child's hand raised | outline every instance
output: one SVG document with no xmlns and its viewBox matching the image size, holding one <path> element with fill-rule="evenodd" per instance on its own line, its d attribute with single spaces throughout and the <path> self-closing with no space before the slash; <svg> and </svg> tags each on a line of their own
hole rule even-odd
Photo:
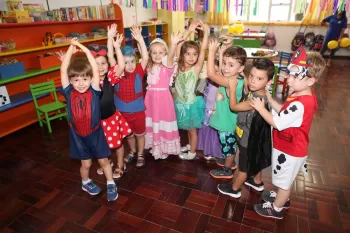
<svg viewBox="0 0 350 233">
<path fill-rule="evenodd" d="M 131 33 L 133 37 L 136 41 L 139 41 L 143 39 L 143 37 L 141 33 L 142 29 L 143 28 L 139 28 L 137 25 L 133 25 L 133 27 L 131 29 Z"/>
<path fill-rule="evenodd" d="M 218 41 L 215 39 L 211 40 L 209 42 L 209 51 L 212 52 L 216 52 L 216 51 L 218 47 Z"/>
<path fill-rule="evenodd" d="M 195 32 L 196 34 L 196 28 L 198 27 L 199 23 L 198 21 L 195 21 L 190 24 L 192 25 L 190 25 L 188 30 L 192 32 Z"/>
<path fill-rule="evenodd" d="M 108 38 L 114 38 L 116 36 L 117 32 L 117 26 L 116 24 L 112 24 L 109 28 L 109 26 L 107 27 L 108 33 L 107 31 Z"/>
<path fill-rule="evenodd" d="M 171 36 L 171 41 L 173 45 L 176 45 L 181 42 L 184 41 L 184 33 L 179 32 L 177 33 L 172 33 Z"/>
<path fill-rule="evenodd" d="M 71 45 L 78 46 L 80 44 L 78 40 L 79 39 L 75 37 L 70 40 Z"/>
<path fill-rule="evenodd" d="M 253 108 L 259 112 L 265 108 L 265 103 L 264 99 L 258 98 L 260 97 L 256 97 L 252 99 L 249 102 L 249 103 Z"/>
<path fill-rule="evenodd" d="M 123 35 L 124 34 L 119 34 L 119 32 L 116 36 L 116 38 L 117 39 L 113 40 L 113 46 L 116 48 L 120 48 L 124 38 Z"/>
</svg>

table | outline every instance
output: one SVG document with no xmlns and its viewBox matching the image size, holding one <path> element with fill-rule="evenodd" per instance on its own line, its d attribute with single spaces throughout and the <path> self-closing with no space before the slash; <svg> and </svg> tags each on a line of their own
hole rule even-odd
<svg viewBox="0 0 350 233">
<path fill-rule="evenodd" d="M 278 56 L 278 52 L 273 50 L 260 48 L 244 48 L 247 54 L 247 58 L 250 59 L 266 58 L 270 58 Z M 252 53 L 256 53 L 258 51 L 256 50 L 261 50 L 265 52 L 267 52 L 270 54 L 263 56 L 253 56 Z"/>
</svg>

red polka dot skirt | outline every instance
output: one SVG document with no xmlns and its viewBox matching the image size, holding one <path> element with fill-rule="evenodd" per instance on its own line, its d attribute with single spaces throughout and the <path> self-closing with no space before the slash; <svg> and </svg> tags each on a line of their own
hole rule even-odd
<svg viewBox="0 0 350 233">
<path fill-rule="evenodd" d="M 124 137 L 129 136 L 132 132 L 123 116 L 121 115 L 119 111 L 116 111 L 115 114 L 108 118 L 100 121 L 103 128 L 107 142 L 110 148 L 113 149 L 120 147 L 122 145 L 122 141 Z"/>
</svg>

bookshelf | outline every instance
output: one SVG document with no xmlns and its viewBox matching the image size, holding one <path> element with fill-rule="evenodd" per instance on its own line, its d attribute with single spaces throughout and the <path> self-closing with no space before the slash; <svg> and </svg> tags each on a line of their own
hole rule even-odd
<svg viewBox="0 0 350 233">
<path fill-rule="evenodd" d="M 121 8 L 117 5 L 113 4 L 115 19 L 83 20 L 52 22 L 22 23 L 10 24 L 0 24 L 0 33 L 2 41 L 15 40 L 17 50 L 2 52 L 0 54 L 0 58 L 9 58 L 16 59 L 23 62 L 26 70 L 26 74 L 4 79 L 0 79 L 0 86 L 5 86 L 10 96 L 11 104 L 0 107 L 0 138 L 36 122 L 37 118 L 34 105 L 30 93 L 29 84 L 35 84 L 47 81 L 49 79 L 59 77 L 59 66 L 41 70 L 35 68 L 35 60 L 37 56 L 47 52 L 56 52 L 62 50 L 66 50 L 70 43 L 59 44 L 50 46 L 42 46 L 41 44 L 46 32 L 51 32 L 52 34 L 59 33 L 66 35 L 73 32 L 83 33 L 90 32 L 94 27 L 106 28 L 113 23 L 117 23 L 119 34 L 124 32 L 123 20 Z M 83 43 L 89 43 L 106 44 L 108 37 L 102 37 L 98 38 L 91 38 L 86 40 L 82 40 Z M 43 95 L 39 100 L 39 104 L 43 104 L 52 101 L 51 97 Z"/>
</svg>

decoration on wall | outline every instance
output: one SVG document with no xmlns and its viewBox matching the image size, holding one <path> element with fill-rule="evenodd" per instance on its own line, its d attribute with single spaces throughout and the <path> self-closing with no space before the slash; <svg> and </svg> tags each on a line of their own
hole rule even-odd
<svg viewBox="0 0 350 233">
<path fill-rule="evenodd" d="M 4 105 L 12 103 L 10 101 L 10 100 L 7 90 L 5 86 L 1 86 L 0 89 L 0 107 L 4 106 Z"/>
<path fill-rule="evenodd" d="M 311 0 L 305 15 L 302 21 L 302 24 L 307 25 L 321 25 L 323 19 L 326 17 L 336 13 L 338 11 L 342 11 L 346 10 L 346 12 L 349 8 L 350 0 Z"/>
</svg>

